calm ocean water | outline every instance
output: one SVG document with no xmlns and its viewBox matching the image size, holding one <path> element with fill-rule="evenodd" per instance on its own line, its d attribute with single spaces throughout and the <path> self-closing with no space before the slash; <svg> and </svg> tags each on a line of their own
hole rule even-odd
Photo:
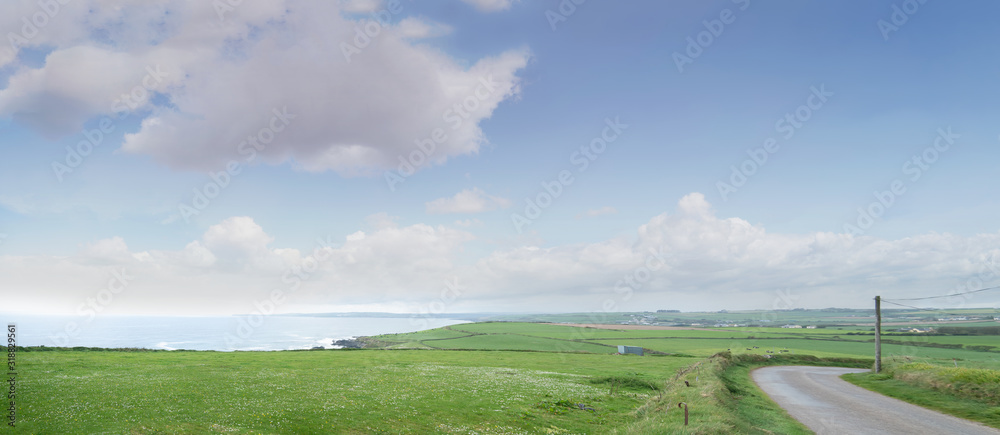
<svg viewBox="0 0 1000 435">
<path fill-rule="evenodd" d="M 88 347 L 208 350 L 226 351 L 241 350 L 274 350 L 309 349 L 318 346 L 332 348 L 333 340 L 378 334 L 408 332 L 468 322 L 463 320 L 441 319 L 381 318 L 359 317 L 310 317 L 270 316 L 254 318 L 240 316 L 224 317 L 137 317 L 99 316 L 88 322 L 87 317 L 71 316 L 61 317 L 0 314 L 0 322 L 17 324 L 18 346 L 84 346 Z M 66 327 L 75 322 L 76 329 Z"/>
</svg>

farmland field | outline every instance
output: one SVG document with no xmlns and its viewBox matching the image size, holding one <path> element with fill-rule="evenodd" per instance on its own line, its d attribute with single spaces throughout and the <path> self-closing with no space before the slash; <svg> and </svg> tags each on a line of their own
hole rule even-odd
<svg viewBox="0 0 1000 435">
<path fill-rule="evenodd" d="M 170 352 L 64 351 L 20 352 L 18 427 L 26 433 L 402 433 L 530 433 L 539 428 L 556 427 L 577 433 L 603 431 L 628 421 L 628 413 L 645 402 L 653 389 L 624 387 L 612 394 L 602 379 L 616 377 L 657 384 L 696 359 L 679 357 L 631 358 L 610 355 L 528 352 L 386 351 L 381 350 L 264 352 Z M 582 403 L 600 412 L 572 410 L 558 403 Z"/>
<path fill-rule="evenodd" d="M 604 329 L 533 323 L 501 322 L 489 322 L 458 325 L 414 333 L 373 337 L 384 347 L 403 347 L 449 349 L 560 351 L 582 351 L 596 353 L 616 353 L 618 344 L 643 347 L 650 351 L 674 355 L 706 357 L 727 350 L 735 354 L 750 353 L 765 355 L 770 351 L 774 353 L 806 354 L 822 357 L 874 358 L 874 335 L 865 328 L 790 329 L 775 327 L 641 330 L 629 329 Z M 944 361 L 964 361 L 975 366 L 1000 364 L 1000 353 L 972 350 L 964 346 L 1000 346 L 1000 338 L 992 336 L 883 335 L 883 357 L 903 357 Z M 957 346 L 961 348 L 933 347 L 937 344 Z"/>
<path fill-rule="evenodd" d="M 489 322 L 463 324 L 423 331 L 361 338 L 369 349 L 263 352 L 118 351 L 27 348 L 18 353 L 18 425 L 27 433 L 388 433 L 516 434 L 521 433 L 658 433 L 677 429 L 679 414 L 670 412 L 669 397 L 684 397 L 699 406 L 694 432 L 748 431 L 775 426 L 796 434 L 803 429 L 757 391 L 746 375 L 755 366 L 770 364 L 847 364 L 858 368 L 872 365 L 873 340 L 866 327 L 795 329 L 768 327 L 692 329 L 615 329 L 531 323 Z M 888 364 L 929 363 L 936 367 L 1000 369 L 1000 353 L 989 351 L 997 336 L 886 336 L 882 352 Z M 615 355 L 619 344 L 646 348 L 647 357 Z M 683 389 L 685 379 L 698 389 Z M 987 346 L 976 351 L 966 346 Z"/>
</svg>

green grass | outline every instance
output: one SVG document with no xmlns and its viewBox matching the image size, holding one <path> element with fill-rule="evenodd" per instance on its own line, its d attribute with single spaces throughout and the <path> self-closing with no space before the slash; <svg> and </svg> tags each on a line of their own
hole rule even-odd
<svg viewBox="0 0 1000 435">
<path fill-rule="evenodd" d="M 900 400 L 955 416 L 979 422 L 995 428 L 1000 428 L 1000 407 L 985 402 L 916 385 L 895 379 L 888 375 L 870 373 L 844 374 L 844 379 L 859 386 Z"/>
<path fill-rule="evenodd" d="M 566 351 L 579 351 L 601 353 L 615 352 L 616 345 L 633 345 L 664 353 L 693 355 L 706 357 L 721 351 L 762 354 L 767 350 L 787 349 L 794 354 L 810 354 L 823 357 L 872 357 L 874 353 L 874 337 L 870 335 L 845 335 L 858 330 L 761 328 L 721 328 L 710 330 L 629 330 L 511 322 L 489 322 L 457 325 L 418 333 L 379 336 L 375 338 L 389 348 L 408 347 L 423 347 L 455 349 Z M 992 345 L 998 338 L 987 336 L 896 336 L 886 334 L 883 349 L 884 357 L 901 356 L 947 360 L 955 359 L 988 367 L 1000 365 L 1000 352 L 984 352 L 967 349 L 950 349 L 931 347 L 935 343 L 970 346 L 979 345 Z M 613 346 L 607 348 L 595 347 L 591 345 Z M 551 339 L 573 340 L 560 342 Z M 744 350 L 756 346 L 760 349 Z"/>
<path fill-rule="evenodd" d="M 559 352 L 584 352 L 608 354 L 617 352 L 617 347 L 607 346 L 596 344 L 540 337 L 505 334 L 491 334 L 429 342 L 424 343 L 437 348 L 444 349 L 505 350 L 517 350 Z"/>
<path fill-rule="evenodd" d="M 629 342 L 635 345 L 662 352 L 689 354 L 699 356 L 709 356 L 714 353 L 730 349 L 735 353 L 747 353 L 746 348 L 760 347 L 749 352 L 759 354 L 766 350 L 778 350 L 787 348 L 795 354 L 810 354 L 823 357 L 874 357 L 874 344 L 869 342 L 788 338 L 790 339 L 736 339 L 720 337 L 716 339 L 701 339 L 695 340 L 683 338 L 651 339 L 636 339 Z M 929 347 L 920 347 L 909 345 L 883 344 L 883 356 L 888 357 L 894 355 L 915 357 L 936 358 L 949 361 L 953 358 L 970 361 L 995 362 L 1000 358 L 1000 353 L 982 352 L 960 349 L 944 349 Z M 591 340 L 591 342 L 609 344 L 624 343 L 620 340 Z"/>
<path fill-rule="evenodd" d="M 454 338 L 470 335 L 468 333 L 448 328 L 438 328 L 429 330 L 408 333 L 396 334 L 390 334 L 373 337 L 377 339 L 382 338 L 391 339 L 394 341 L 413 341 L 432 340 Z"/>
<path fill-rule="evenodd" d="M 797 365 L 829 365 L 855 367 L 865 367 L 871 364 L 870 360 L 857 359 L 825 360 L 803 355 L 781 355 L 768 359 L 758 355 L 732 355 L 728 353 L 720 353 L 680 371 L 669 383 L 665 391 L 636 411 L 637 420 L 614 432 L 629 434 L 660 434 L 667 433 L 690 434 L 711 434 L 728 433 L 751 434 L 808 434 L 812 432 L 791 417 L 757 388 L 748 374 L 754 368 L 766 365 L 792 364 Z M 679 402 L 687 403 L 689 412 L 690 426 L 683 426 L 683 410 L 677 406 Z"/>
<path fill-rule="evenodd" d="M 758 390 L 749 377 L 750 369 L 764 364 L 869 364 L 874 349 L 869 336 L 846 336 L 852 329 L 719 328 L 712 330 L 614 330 L 531 323 L 475 323 L 404 334 L 383 335 L 366 339 L 367 345 L 386 349 L 273 352 L 219 352 L 29 351 L 18 353 L 19 425 L 25 433 L 402 433 L 500 434 L 505 433 L 803 433 L 804 429 Z M 955 397 L 980 391 L 996 395 L 994 372 L 971 369 L 999 369 L 998 353 L 887 344 L 882 351 L 888 361 L 896 354 L 931 366 L 900 366 L 900 374 L 925 369 L 949 378 L 910 377 L 907 385 L 871 378 L 867 380 L 884 388 L 918 388 L 905 394 L 920 396 L 922 391 Z M 989 345 L 991 337 L 916 337 L 893 337 L 891 339 Z M 612 355 L 620 344 L 640 346 L 674 356 L 648 355 L 644 357 Z M 986 407 L 968 412 L 990 415 L 998 409 L 987 394 L 974 399 Z M 684 430 L 678 400 L 689 403 L 693 425 Z M 792 350 L 765 360 L 762 352 L 786 348 Z M 955 385 L 954 391 L 931 391 L 932 385 Z M 969 408 L 956 399 L 958 408 L 944 412 L 960 413 Z M 856 358 L 852 360 L 820 360 L 816 358 Z M 579 403 L 596 410 L 580 410 Z M 962 368 L 955 371 L 953 357 Z M 987 387 L 968 387 L 977 382 Z"/>
<path fill-rule="evenodd" d="M 699 329 L 642 330 L 636 329 L 609 329 L 590 327 L 579 327 L 538 323 L 504 322 L 489 322 L 454 325 L 446 328 L 456 331 L 463 331 L 471 334 L 498 333 L 506 333 L 568 339 L 581 340 L 608 338 L 631 337 L 643 338 L 656 337 L 712 338 L 721 337 L 748 337 L 766 331 L 771 333 L 792 336 L 788 329 L 778 328 L 720 328 L 711 330 Z"/>
<path fill-rule="evenodd" d="M 696 323 L 706 326 L 712 326 L 718 322 L 754 325 L 772 325 L 779 326 L 785 324 L 815 325 L 823 327 L 865 328 L 856 324 L 874 325 L 874 309 L 825 309 L 819 310 L 734 311 L 721 312 L 652 313 L 648 312 L 618 313 L 585 313 L 517 315 L 494 316 L 488 320 L 531 322 L 600 323 L 616 324 L 621 323 L 651 323 L 667 325 L 688 325 Z M 943 315 L 939 312 L 933 310 L 883 309 L 883 319 L 887 324 L 903 322 L 913 325 L 943 325 L 935 320 Z M 981 321 L 964 325 L 998 326 L 991 318 L 1000 315 L 1000 309 L 949 309 L 948 313 L 986 318 Z"/>
<path fill-rule="evenodd" d="M 526 352 L 489 352 L 356 350 L 350 351 L 252 352 L 84 352 L 60 351 L 19 353 L 19 433 L 213 433 L 536 433 L 552 426 L 573 433 L 603 432 L 633 420 L 629 413 L 645 402 L 654 390 L 627 387 L 614 393 L 599 379 L 614 377 L 662 380 L 694 359 L 669 357 L 633 358 L 609 355 Z M 582 403 L 599 411 L 595 413 L 578 409 L 550 410 L 546 404 L 562 401 Z"/>
</svg>

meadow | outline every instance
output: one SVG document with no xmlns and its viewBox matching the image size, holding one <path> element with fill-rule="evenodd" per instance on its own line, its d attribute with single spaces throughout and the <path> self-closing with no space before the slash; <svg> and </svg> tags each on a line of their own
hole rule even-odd
<svg viewBox="0 0 1000 435">
<path fill-rule="evenodd" d="M 734 354 L 752 354 L 761 355 L 783 353 L 812 355 L 822 357 L 874 358 L 874 335 L 868 328 L 856 327 L 813 329 L 790 329 L 777 327 L 669 329 L 607 329 L 539 323 L 486 322 L 457 325 L 413 333 L 370 337 L 371 346 L 392 349 L 422 348 L 427 349 L 472 350 L 575 351 L 614 354 L 618 345 L 639 346 L 655 353 L 679 356 L 707 357 L 726 350 Z M 960 361 L 967 365 L 1000 368 L 1000 353 L 974 350 L 968 346 L 1000 345 L 998 336 L 964 336 L 896 335 L 887 332 L 883 336 L 883 357 L 902 357 L 952 362 Z"/>
<path fill-rule="evenodd" d="M 808 433 L 761 393 L 748 378 L 750 369 L 769 364 L 806 364 L 872 367 L 873 349 L 869 328 L 863 326 L 793 329 L 767 327 L 684 329 L 609 329 L 537 323 L 488 322 L 462 324 L 419 332 L 363 337 L 367 349 L 263 352 L 217 352 L 22 348 L 18 355 L 18 433 L 120 433 L 143 434 L 202 433 L 392 433 L 512 434 L 555 433 Z M 1000 353 L 967 348 L 995 342 L 996 336 L 889 336 L 898 344 L 884 344 L 883 353 L 898 377 L 865 378 L 866 387 L 893 378 L 899 388 L 914 387 L 909 396 L 920 396 L 949 375 L 993 380 Z M 964 395 L 983 392 L 983 388 L 934 391 L 958 403 Z M 618 345 L 642 346 L 647 356 L 616 355 Z M 691 404 L 692 425 L 684 429 L 679 401 Z M 928 371 L 920 376 L 901 376 L 917 369 Z M 996 405 L 968 412 L 991 413 Z M 949 367 L 970 372 L 941 371 Z"/>
<path fill-rule="evenodd" d="M 258 352 L 143 352 L 58 350 L 19 352 L 18 433 L 334 433 L 451 433 L 455 434 L 534 433 L 551 429 L 551 433 L 600 433 L 630 421 L 629 413 L 655 393 L 653 387 L 696 359 L 680 357 L 638 358 L 599 354 L 487 351 L 479 352 L 354 350 Z M 579 410 L 576 404 L 583 404 L 595 411 Z"/>
</svg>

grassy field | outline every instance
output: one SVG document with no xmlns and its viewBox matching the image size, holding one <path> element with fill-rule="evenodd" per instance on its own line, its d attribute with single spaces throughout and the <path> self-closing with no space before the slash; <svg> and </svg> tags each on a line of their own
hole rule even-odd
<svg viewBox="0 0 1000 435">
<path fill-rule="evenodd" d="M 882 374 L 868 373 L 852 374 L 844 376 L 846 380 L 868 389 L 915 404 L 964 418 L 977 421 L 996 428 L 1000 428 L 1000 370 L 987 368 L 959 367 L 938 362 L 913 362 L 905 358 L 885 360 Z"/>
<path fill-rule="evenodd" d="M 18 433 L 119 433 L 142 434 L 199 433 L 388 433 L 517 434 L 526 433 L 808 433 L 758 390 L 749 379 L 749 370 L 760 365 L 789 363 L 871 367 L 873 346 L 866 332 L 866 328 L 820 329 L 738 328 L 640 330 L 494 322 L 465 324 L 417 332 L 363 338 L 369 349 L 267 352 L 89 351 L 28 349 L 18 353 Z M 989 345 L 996 337 L 896 336 L 903 344 L 885 344 L 883 352 L 890 361 L 894 354 L 911 366 L 892 366 L 901 374 L 934 367 L 933 375 L 867 378 L 855 381 L 896 388 L 919 388 L 900 395 L 918 396 L 953 376 L 978 376 L 995 383 L 988 371 L 1000 368 L 997 352 L 929 347 L 925 344 Z M 966 386 L 937 392 L 959 404 L 963 395 L 974 401 L 995 398 L 996 390 Z M 646 357 L 615 355 L 618 345 L 642 346 L 651 352 Z M 689 403 L 693 425 L 683 429 L 679 401 Z M 973 411 L 988 415 L 1000 404 Z M 994 396 L 973 396 L 983 390 Z"/>
<path fill-rule="evenodd" d="M 780 326 L 784 324 L 794 324 L 828 326 L 873 326 L 875 320 L 874 309 L 832 309 L 808 310 L 801 309 L 762 311 L 674 312 L 634 312 L 501 315 L 479 320 L 492 320 L 522 322 L 602 323 L 617 324 L 621 323 L 675 325 L 701 325 L 710 326 L 720 323 L 736 323 L 748 326 Z M 882 313 L 885 326 L 897 323 L 916 325 L 941 325 L 938 319 L 943 317 L 966 316 L 970 319 L 976 318 L 982 322 L 969 324 L 976 324 L 980 326 L 997 326 L 994 317 L 1000 317 L 1000 309 L 949 309 L 946 314 L 937 310 L 890 309 L 883 307 Z"/>
<path fill-rule="evenodd" d="M 582 351 L 596 353 L 616 353 L 618 345 L 640 346 L 652 351 L 674 355 L 707 357 L 723 351 L 764 355 L 768 351 L 831 357 L 874 358 L 874 335 L 846 335 L 850 333 L 868 333 L 867 329 L 791 329 L 775 327 L 694 329 L 635 330 L 631 329 L 604 329 L 533 323 L 503 322 L 488 322 L 457 325 L 414 333 L 372 337 L 378 347 L 395 348 L 415 348 L 495 350 L 500 349 L 542 351 Z M 885 334 L 882 354 L 887 358 L 895 356 L 945 361 L 957 360 L 967 364 L 988 367 L 1000 367 L 1000 352 L 986 352 L 962 348 L 931 347 L 935 344 L 971 346 L 978 345 L 1000 345 L 1000 338 L 993 336 L 938 336 Z"/>
<path fill-rule="evenodd" d="M 19 353 L 19 386 L 18 433 L 389 433 L 537 433 L 552 428 L 552 433 L 601 433 L 631 421 L 630 413 L 655 393 L 647 384 L 660 382 L 695 359 L 671 357 L 645 358 L 607 355 L 526 352 L 387 351 L 363 350 L 351 351 L 247 352 L 188 352 L 40 351 Z M 616 380 L 623 381 L 612 395 L 610 384 Z M 596 411 L 578 410 L 578 402 Z"/>
</svg>

